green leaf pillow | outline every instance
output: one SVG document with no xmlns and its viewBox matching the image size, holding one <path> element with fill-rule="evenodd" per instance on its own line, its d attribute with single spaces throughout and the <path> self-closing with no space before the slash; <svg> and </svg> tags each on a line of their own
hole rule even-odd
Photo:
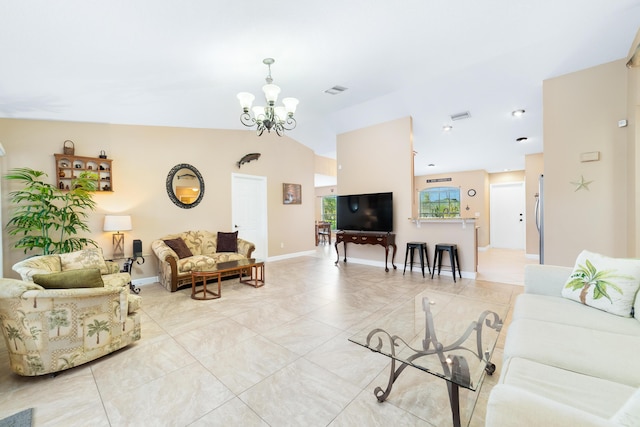
<svg viewBox="0 0 640 427">
<path fill-rule="evenodd" d="M 577 258 L 573 272 L 567 281 L 562 291 L 562 296 L 569 299 L 574 300 L 591 307 L 624 317 L 631 317 L 632 309 L 640 284 L 640 260 L 635 259 L 612 258 L 584 250 Z"/>
<path fill-rule="evenodd" d="M 95 268 L 89 269 L 79 269 L 47 274 L 37 274 L 33 275 L 33 282 L 47 289 L 60 289 L 85 288 L 104 287 L 104 285 L 101 274 L 99 269 Z"/>
</svg>

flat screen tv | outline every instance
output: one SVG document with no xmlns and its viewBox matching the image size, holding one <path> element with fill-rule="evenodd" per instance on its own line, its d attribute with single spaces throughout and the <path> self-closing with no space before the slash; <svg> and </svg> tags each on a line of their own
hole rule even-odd
<svg viewBox="0 0 640 427">
<path fill-rule="evenodd" d="M 381 193 L 344 195 L 337 196 L 337 230 L 363 231 L 393 232 L 393 213 L 392 192 Z"/>
</svg>

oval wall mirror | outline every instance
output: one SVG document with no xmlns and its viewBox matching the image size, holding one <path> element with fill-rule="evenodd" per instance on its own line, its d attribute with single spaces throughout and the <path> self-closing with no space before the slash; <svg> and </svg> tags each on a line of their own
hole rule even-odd
<svg viewBox="0 0 640 427">
<path fill-rule="evenodd" d="M 194 166 L 187 164 L 178 164 L 171 169 L 166 180 L 166 187 L 169 197 L 176 206 L 187 209 L 197 206 L 201 201 L 204 195 L 205 186 L 204 181 L 200 173 Z"/>
</svg>

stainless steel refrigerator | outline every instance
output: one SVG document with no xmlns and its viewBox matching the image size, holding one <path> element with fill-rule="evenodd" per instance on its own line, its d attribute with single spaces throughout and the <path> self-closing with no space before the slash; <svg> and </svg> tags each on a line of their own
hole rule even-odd
<svg viewBox="0 0 640 427">
<path fill-rule="evenodd" d="M 544 265 L 544 212 L 543 208 L 544 204 L 544 175 L 540 175 L 539 180 L 539 190 L 536 195 L 535 214 L 536 221 L 536 225 L 539 235 L 539 263 Z"/>
</svg>

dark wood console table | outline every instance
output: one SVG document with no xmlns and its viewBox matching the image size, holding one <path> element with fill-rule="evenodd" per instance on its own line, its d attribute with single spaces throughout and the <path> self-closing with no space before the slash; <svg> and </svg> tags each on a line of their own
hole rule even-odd
<svg viewBox="0 0 640 427">
<path fill-rule="evenodd" d="M 347 262 L 347 243 L 364 244 L 379 245 L 385 247 L 385 272 L 389 271 L 387 264 L 389 249 L 389 247 L 393 247 L 393 251 L 391 263 L 394 269 L 397 268 L 394 262 L 397 249 L 395 242 L 395 234 L 382 232 L 369 232 L 347 231 L 338 231 L 336 234 L 336 239 L 335 246 L 337 257 L 335 264 L 338 265 L 340 257 L 338 249 L 338 244 L 342 242 L 344 249 L 344 262 Z"/>
</svg>

